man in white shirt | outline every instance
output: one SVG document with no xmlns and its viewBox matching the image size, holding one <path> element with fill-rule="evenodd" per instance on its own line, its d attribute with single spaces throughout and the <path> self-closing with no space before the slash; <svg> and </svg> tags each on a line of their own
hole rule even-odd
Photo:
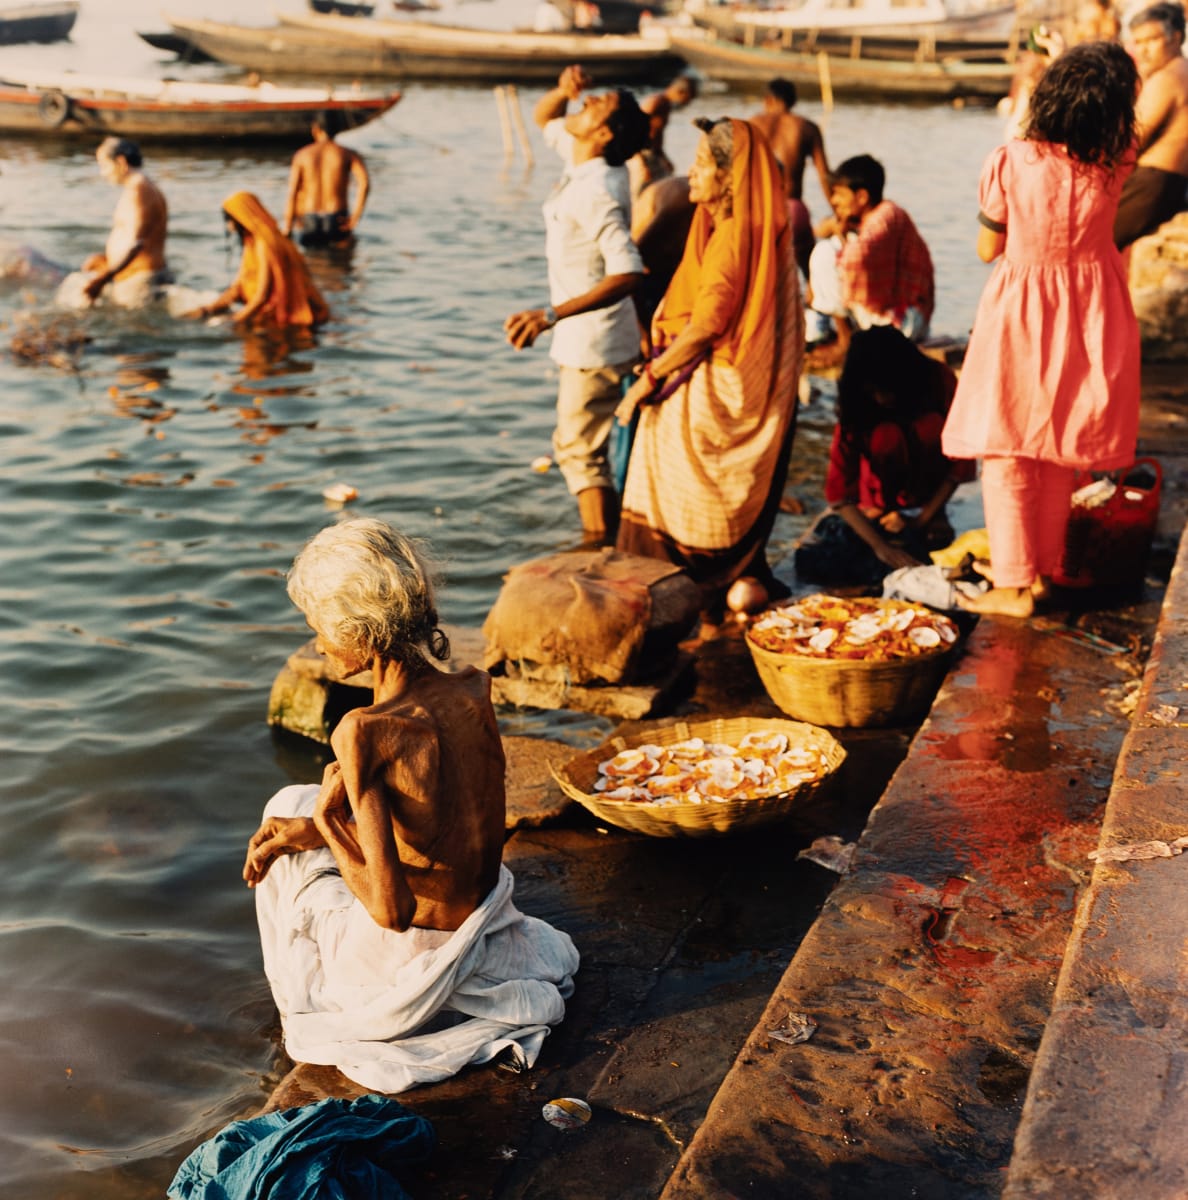
<svg viewBox="0 0 1188 1200">
<path fill-rule="evenodd" d="M 625 162 L 641 148 L 648 134 L 648 122 L 631 93 L 621 90 L 587 96 L 581 108 L 567 113 L 569 102 L 578 100 L 591 81 L 581 67 L 569 66 L 561 74 L 558 85 L 542 97 L 533 114 L 547 142 L 566 161 L 566 170 L 544 205 L 550 305 L 513 314 L 503 323 L 509 342 L 519 350 L 532 345 L 542 332 L 556 327 L 550 353 L 560 373 L 553 452 L 570 492 L 576 496 L 586 541 L 601 544 L 613 539 L 619 504 L 607 460 L 607 446 L 624 377 L 631 372 L 640 355 L 640 332 L 631 296 L 643 276 L 643 264 L 630 235 L 630 187 Z"/>
</svg>

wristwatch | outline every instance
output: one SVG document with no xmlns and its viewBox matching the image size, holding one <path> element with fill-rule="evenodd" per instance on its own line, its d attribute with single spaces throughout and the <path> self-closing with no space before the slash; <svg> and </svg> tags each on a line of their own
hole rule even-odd
<svg viewBox="0 0 1188 1200">
<path fill-rule="evenodd" d="M 557 324 L 559 318 L 555 309 L 552 305 L 548 305 L 544 310 L 544 316 L 548 327 L 551 328 Z"/>
</svg>

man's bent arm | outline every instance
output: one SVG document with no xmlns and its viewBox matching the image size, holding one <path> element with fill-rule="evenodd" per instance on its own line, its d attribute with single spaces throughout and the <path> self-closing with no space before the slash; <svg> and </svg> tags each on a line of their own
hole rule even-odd
<svg viewBox="0 0 1188 1200">
<path fill-rule="evenodd" d="M 1166 78 L 1159 78 L 1164 74 L 1165 68 L 1144 82 L 1135 104 L 1135 116 L 1138 133 L 1138 153 L 1140 157 L 1157 141 L 1174 110 L 1177 96 L 1176 87 Z"/>
<path fill-rule="evenodd" d="M 297 206 L 304 174 L 299 159 L 295 158 L 291 166 L 286 204 L 281 229 L 286 236 L 291 234 L 295 222 Z"/>
<path fill-rule="evenodd" d="M 830 194 L 831 184 L 831 177 L 823 142 L 823 137 L 818 127 L 813 125 L 814 139 L 812 153 L 813 162 L 819 177 L 822 190 L 827 198 Z"/>
<path fill-rule="evenodd" d="M 370 186 L 369 173 L 361 156 L 354 154 L 351 163 L 351 175 L 356 188 L 356 198 L 353 212 L 351 216 L 348 228 L 353 230 L 357 227 L 363 213 L 369 193 Z"/>
<path fill-rule="evenodd" d="M 554 310 L 557 321 L 573 316 L 607 307 L 632 294 L 643 278 L 643 273 L 607 275 L 588 291 L 561 303 Z M 552 326 L 545 309 L 524 310 L 507 318 L 503 326 L 509 341 L 517 350 L 532 346 L 537 338 Z"/>
<path fill-rule="evenodd" d="M 589 80 L 582 68 L 575 66 L 567 66 L 561 73 L 558 84 L 541 98 L 535 107 L 533 115 L 535 123 L 542 129 L 552 120 L 565 115 L 569 100 L 577 100 L 584 87 L 588 86 Z"/>
</svg>

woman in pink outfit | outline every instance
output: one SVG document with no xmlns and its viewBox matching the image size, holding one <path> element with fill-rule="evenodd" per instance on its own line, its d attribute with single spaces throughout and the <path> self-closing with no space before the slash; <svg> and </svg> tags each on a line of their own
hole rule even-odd
<svg viewBox="0 0 1188 1200">
<path fill-rule="evenodd" d="M 957 391 L 941 440 L 948 458 L 982 458 L 983 493 L 994 587 L 965 605 L 973 611 L 1028 617 L 1047 590 L 1062 553 L 1076 469 L 1108 470 L 1130 465 L 1136 446 L 1139 404 L 1139 338 L 1123 263 L 1111 237 L 1119 193 L 1135 159 L 1134 103 L 1139 81 L 1132 59 L 1115 43 L 1094 42 L 1075 47 L 1056 59 L 1036 85 L 1023 138 L 998 148 L 988 158 L 980 180 L 978 254 L 986 262 L 1000 259 L 981 298 Z"/>
</svg>

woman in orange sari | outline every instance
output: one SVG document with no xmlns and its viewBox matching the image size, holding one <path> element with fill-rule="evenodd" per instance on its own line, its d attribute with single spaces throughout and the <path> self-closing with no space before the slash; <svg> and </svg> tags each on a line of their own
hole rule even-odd
<svg viewBox="0 0 1188 1200">
<path fill-rule="evenodd" d="M 254 194 L 240 191 L 232 195 L 224 202 L 223 213 L 229 227 L 238 234 L 242 248 L 241 264 L 235 281 L 215 302 L 194 311 L 191 315 L 204 318 L 228 310 L 238 301 L 245 306 L 235 315 L 234 324 L 242 326 L 311 326 L 329 319 L 329 310 L 311 276 L 302 254 L 281 232 L 274 219 Z"/>
<path fill-rule="evenodd" d="M 698 205 L 683 258 L 653 320 L 652 335 L 657 352 L 625 397 L 617 416 L 627 425 L 639 409 L 639 423 L 628 467 L 617 546 L 620 550 L 669 560 L 682 566 L 702 588 L 708 617 L 720 617 L 726 593 L 735 580 L 751 577 L 750 607 L 761 606 L 762 598 L 788 594 L 767 567 L 766 547 L 787 472 L 794 430 L 804 321 L 779 168 L 764 138 L 744 121 L 696 122 L 704 130 L 690 174 L 690 198 Z"/>
</svg>

